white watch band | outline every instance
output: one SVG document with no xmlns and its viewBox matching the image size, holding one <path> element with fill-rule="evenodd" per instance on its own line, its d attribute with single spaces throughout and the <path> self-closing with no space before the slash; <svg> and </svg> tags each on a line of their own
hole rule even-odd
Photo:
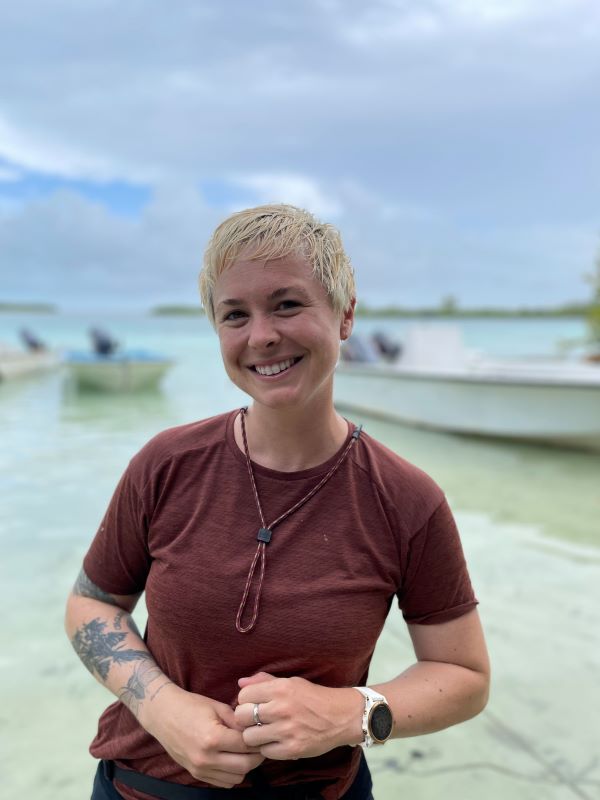
<svg viewBox="0 0 600 800">
<path fill-rule="evenodd" d="M 363 748 L 369 748 L 375 744 L 375 740 L 370 736 L 368 722 L 370 712 L 374 705 L 383 702 L 387 704 L 387 699 L 379 693 L 368 687 L 353 687 L 362 694 L 365 699 L 365 705 L 362 720 L 362 728 L 364 739 L 360 744 Z"/>
</svg>

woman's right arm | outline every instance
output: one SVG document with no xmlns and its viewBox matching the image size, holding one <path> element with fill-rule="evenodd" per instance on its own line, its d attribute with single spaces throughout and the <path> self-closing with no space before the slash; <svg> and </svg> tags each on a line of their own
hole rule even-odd
<svg viewBox="0 0 600 800">
<path fill-rule="evenodd" d="M 106 593 L 92 582 L 82 569 L 68 598 L 65 621 L 65 627 L 73 648 L 90 673 L 124 703 L 145 729 L 161 743 L 169 755 L 197 779 L 219 787 L 230 788 L 242 781 L 246 773 L 262 762 L 263 758 L 255 749 L 245 746 L 232 707 L 206 697 L 188 692 L 176 686 L 158 667 L 141 636 L 131 615 L 141 595 L 117 595 Z"/>
</svg>

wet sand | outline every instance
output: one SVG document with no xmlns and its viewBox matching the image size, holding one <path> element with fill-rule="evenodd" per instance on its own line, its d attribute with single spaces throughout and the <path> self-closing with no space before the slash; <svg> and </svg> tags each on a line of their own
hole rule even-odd
<svg viewBox="0 0 600 800">
<path fill-rule="evenodd" d="M 369 760 L 375 773 L 376 800 L 389 800 L 401 796 L 426 800 L 441 798 L 510 798 L 514 800 L 567 800 L 574 797 L 589 800 L 600 797 L 600 746 L 597 733 L 597 710 L 600 706 L 600 551 L 551 541 L 526 526 L 493 524 L 483 515 L 461 513 L 457 515 L 477 592 L 493 665 L 492 694 L 486 711 L 471 721 L 436 734 L 393 742 L 371 753 Z M 411 645 L 399 616 L 390 615 L 376 653 L 370 679 L 382 680 L 394 674 L 411 657 Z"/>
</svg>

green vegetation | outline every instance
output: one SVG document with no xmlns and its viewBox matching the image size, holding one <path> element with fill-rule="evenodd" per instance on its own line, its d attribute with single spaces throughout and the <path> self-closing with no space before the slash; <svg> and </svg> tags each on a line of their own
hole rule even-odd
<svg viewBox="0 0 600 800">
<path fill-rule="evenodd" d="M 57 308 L 54 304 L 40 303 L 27 303 L 5 302 L 0 302 L 0 312 L 12 313 L 13 312 L 46 313 L 57 313 Z"/>
<path fill-rule="evenodd" d="M 464 308 L 459 307 L 458 301 L 451 295 L 443 298 L 439 306 L 435 307 L 408 308 L 393 305 L 381 307 L 370 307 L 358 302 L 356 313 L 358 317 L 397 317 L 414 318 L 433 317 L 452 318 L 475 317 L 502 317 L 511 318 L 534 317 L 587 317 L 592 307 L 582 303 L 573 303 L 553 308 L 543 307 L 537 308 L 525 307 L 508 309 L 492 307 Z M 161 305 L 151 308 L 150 313 L 156 316 L 196 316 L 206 314 L 200 306 L 174 305 Z"/>
<path fill-rule="evenodd" d="M 434 307 L 409 308 L 394 306 L 372 308 L 361 304 L 357 305 L 356 314 L 360 317 L 388 317 L 421 318 L 425 317 L 442 318 L 494 317 L 503 318 L 517 318 L 530 317 L 534 318 L 571 317 L 575 316 L 584 317 L 589 313 L 590 306 L 580 303 L 573 303 L 554 308 L 542 307 L 522 307 L 509 309 L 496 307 L 459 308 L 454 298 L 444 298 L 439 306 Z"/>
<path fill-rule="evenodd" d="M 152 308 L 149 312 L 153 315 L 160 316 L 171 316 L 194 315 L 204 315 L 204 310 L 198 305 L 191 306 L 183 305 L 161 305 Z"/>
<path fill-rule="evenodd" d="M 592 297 L 591 302 L 585 313 L 585 317 L 588 330 L 588 339 L 590 343 L 596 347 L 600 347 L 600 251 L 599 251 L 595 263 L 593 272 L 585 276 L 587 281 L 592 285 Z"/>
</svg>

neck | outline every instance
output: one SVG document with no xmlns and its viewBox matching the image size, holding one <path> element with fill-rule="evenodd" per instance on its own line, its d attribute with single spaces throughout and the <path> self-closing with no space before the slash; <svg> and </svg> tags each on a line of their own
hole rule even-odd
<svg viewBox="0 0 600 800">
<path fill-rule="evenodd" d="M 343 444 L 348 434 L 348 427 L 346 422 L 331 405 L 326 412 L 316 413 L 314 409 L 304 409 L 300 414 L 296 411 L 288 409 L 272 409 L 256 404 L 249 408 L 245 418 L 247 438 L 251 459 L 256 463 L 274 470 L 286 472 L 298 471 L 317 466 L 332 457 Z M 241 420 L 238 416 L 235 427 L 235 438 L 240 449 L 244 449 L 241 433 Z"/>
</svg>

